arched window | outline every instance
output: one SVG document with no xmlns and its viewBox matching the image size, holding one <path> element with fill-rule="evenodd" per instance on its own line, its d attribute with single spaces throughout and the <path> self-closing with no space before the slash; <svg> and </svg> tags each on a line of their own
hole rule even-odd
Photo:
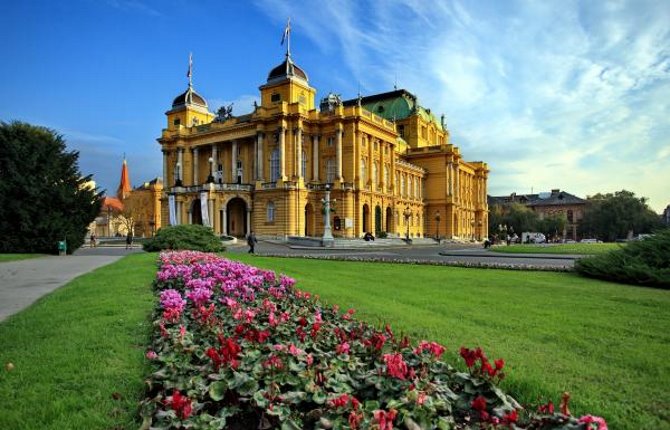
<svg viewBox="0 0 670 430">
<path fill-rule="evenodd" d="M 275 207 L 274 202 L 271 201 L 267 203 L 267 212 L 266 217 L 268 222 L 274 222 L 275 218 Z"/>
<path fill-rule="evenodd" d="M 279 151 L 278 149 L 274 149 L 271 154 L 270 166 L 271 172 L 270 178 L 271 182 L 275 182 L 279 179 L 280 171 L 280 166 Z"/>
<path fill-rule="evenodd" d="M 365 158 L 361 158 L 360 172 L 360 176 L 364 186 L 366 186 L 368 181 L 367 172 L 367 163 Z"/>
<path fill-rule="evenodd" d="M 326 161 L 326 183 L 330 183 L 334 182 L 334 180 L 336 172 L 335 160 L 332 158 L 328 158 Z"/>
</svg>

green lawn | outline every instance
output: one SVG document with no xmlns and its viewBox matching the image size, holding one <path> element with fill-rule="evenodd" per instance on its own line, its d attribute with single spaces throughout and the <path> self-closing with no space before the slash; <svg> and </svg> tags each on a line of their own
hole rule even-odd
<svg viewBox="0 0 670 430">
<path fill-rule="evenodd" d="M 14 261 L 35 258 L 43 257 L 46 255 L 42 254 L 0 254 L 0 262 Z"/>
<path fill-rule="evenodd" d="M 590 255 L 601 254 L 618 249 L 625 245 L 617 243 L 595 243 L 591 244 L 587 243 L 576 243 L 574 244 L 518 244 L 507 246 L 495 246 L 491 248 L 492 251 L 501 253 L 528 254 L 557 254 Z"/>
<path fill-rule="evenodd" d="M 143 357 L 150 333 L 150 313 L 153 307 L 153 296 L 150 286 L 156 270 L 156 254 L 133 254 L 115 263 L 78 278 L 62 288 L 43 298 L 26 310 L 0 323 L 0 402 L 3 406 L 0 415 L 0 429 L 136 429 L 137 404 L 144 396 L 144 380 L 149 370 Z M 11 371 L 6 370 L 6 363 L 12 363 L 16 367 Z"/>
<path fill-rule="evenodd" d="M 670 292 L 608 283 L 582 278 L 572 274 L 274 258 L 227 253 L 230 257 L 295 276 L 300 288 L 320 294 L 326 301 L 358 309 L 358 317 L 374 323 L 390 322 L 397 332 L 408 333 L 414 340 L 433 339 L 449 347 L 448 361 L 461 362 L 456 354 L 459 346 L 482 346 L 491 358 L 505 357 L 509 374 L 502 387 L 525 403 L 552 398 L 556 402 L 561 391 L 571 391 L 573 414 L 588 412 L 607 417 L 612 429 L 670 429 L 670 360 L 666 359 L 670 348 Z M 149 285 L 156 271 L 155 254 L 133 254 L 111 265 L 81 277 L 0 324 L 0 403 L 6 406 L 0 414 L 0 429 L 129 429 L 139 427 L 135 420 L 137 403 L 143 396 L 143 382 L 149 370 L 143 358 L 149 335 L 149 317 L 154 301 Z M 7 361 L 15 365 L 13 372 L 3 369 Z"/>
<path fill-rule="evenodd" d="M 571 408 L 574 414 L 591 413 L 604 416 L 612 429 L 670 429 L 670 361 L 667 356 L 670 351 L 670 292 L 591 280 L 567 273 L 532 272 L 408 265 L 269 258 L 230 253 L 231 258 L 285 273 L 297 279 L 299 288 L 316 293 L 328 302 L 358 309 L 358 317 L 373 323 L 390 322 L 396 330 L 409 334 L 414 340 L 427 339 L 439 341 L 449 348 L 452 362 L 461 361 L 456 355 L 460 346 L 482 346 L 491 358 L 505 357 L 509 374 L 502 386 L 525 404 L 551 398 L 558 404 L 560 392 L 569 391 L 572 395 Z"/>
</svg>

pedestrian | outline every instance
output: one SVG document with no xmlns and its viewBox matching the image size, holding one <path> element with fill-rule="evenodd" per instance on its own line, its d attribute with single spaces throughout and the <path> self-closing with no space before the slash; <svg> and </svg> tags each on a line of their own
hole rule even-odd
<svg viewBox="0 0 670 430">
<path fill-rule="evenodd" d="M 128 231 L 126 238 L 126 249 L 132 249 L 133 240 L 133 236 L 131 231 Z"/>
<path fill-rule="evenodd" d="M 252 230 L 249 235 L 247 237 L 247 243 L 250 248 L 248 252 L 248 253 L 253 254 L 255 254 L 255 244 L 258 242 L 254 232 Z"/>
<path fill-rule="evenodd" d="M 94 232 L 92 232 L 90 236 L 90 247 L 96 247 L 96 236 Z"/>
</svg>

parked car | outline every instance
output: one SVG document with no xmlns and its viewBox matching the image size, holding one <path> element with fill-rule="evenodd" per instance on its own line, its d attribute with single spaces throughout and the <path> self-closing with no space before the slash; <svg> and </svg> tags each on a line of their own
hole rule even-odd
<svg viewBox="0 0 670 430">
<path fill-rule="evenodd" d="M 576 242 L 576 241 L 571 239 L 567 239 L 562 243 L 569 244 L 575 244 Z"/>
<path fill-rule="evenodd" d="M 602 243 L 602 241 L 595 239 L 591 238 L 581 239 L 580 243 Z"/>
</svg>

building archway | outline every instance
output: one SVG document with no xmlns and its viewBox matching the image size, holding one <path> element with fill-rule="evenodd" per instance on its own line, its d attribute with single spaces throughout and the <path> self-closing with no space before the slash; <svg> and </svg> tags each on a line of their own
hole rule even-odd
<svg viewBox="0 0 670 430">
<path fill-rule="evenodd" d="M 315 236 L 315 230 L 316 218 L 313 207 L 312 203 L 307 203 L 305 207 L 305 230 L 304 235 L 309 237 L 310 236 Z"/>
<path fill-rule="evenodd" d="M 370 208 L 368 204 L 364 204 L 362 210 L 362 226 L 363 232 L 369 232 L 370 230 Z"/>
<path fill-rule="evenodd" d="M 386 212 L 385 226 L 386 226 L 385 230 L 388 234 L 389 233 L 393 232 L 393 212 L 391 208 L 392 207 L 387 207 Z"/>
<path fill-rule="evenodd" d="M 192 201 L 190 209 L 191 215 L 191 224 L 197 224 L 202 225 L 202 221 L 201 202 L 199 198 L 197 198 Z"/>
<path fill-rule="evenodd" d="M 232 199 L 227 203 L 226 207 L 227 229 L 228 235 L 238 237 L 245 237 L 247 230 L 247 219 L 246 215 L 247 211 L 247 206 L 245 201 L 241 198 L 236 197 Z"/>
<path fill-rule="evenodd" d="M 378 236 L 382 230 L 382 211 L 381 207 L 377 205 L 375 208 L 375 235 Z"/>
</svg>

